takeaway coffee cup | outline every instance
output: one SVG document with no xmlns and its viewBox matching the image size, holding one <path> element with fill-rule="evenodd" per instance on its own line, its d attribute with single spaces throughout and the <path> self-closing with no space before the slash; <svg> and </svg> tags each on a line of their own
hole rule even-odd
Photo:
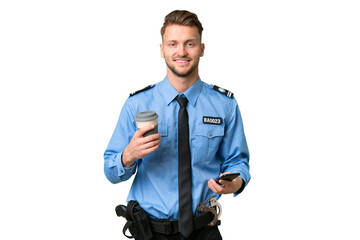
<svg viewBox="0 0 360 240">
<path fill-rule="evenodd" d="M 147 132 L 143 135 L 145 137 L 149 135 L 158 133 L 158 125 L 157 120 L 158 116 L 155 111 L 144 111 L 136 114 L 135 119 L 138 130 L 139 129 L 145 126 L 149 125 L 153 125 L 155 126 L 154 129 L 151 130 Z"/>
</svg>

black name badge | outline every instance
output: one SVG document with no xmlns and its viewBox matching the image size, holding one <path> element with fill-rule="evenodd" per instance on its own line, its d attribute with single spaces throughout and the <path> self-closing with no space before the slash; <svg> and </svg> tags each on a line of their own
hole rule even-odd
<svg viewBox="0 0 360 240">
<path fill-rule="evenodd" d="M 206 124 L 221 125 L 222 123 L 222 118 L 218 117 L 215 117 L 203 116 L 203 123 Z"/>
</svg>

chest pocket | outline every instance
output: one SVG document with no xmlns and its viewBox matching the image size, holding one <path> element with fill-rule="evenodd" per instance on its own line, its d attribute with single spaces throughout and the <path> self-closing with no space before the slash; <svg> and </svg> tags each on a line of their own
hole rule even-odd
<svg viewBox="0 0 360 240">
<path fill-rule="evenodd" d="M 222 139 L 224 135 L 224 125 L 208 125 L 202 124 L 197 126 L 195 130 L 194 143 L 195 147 L 194 158 L 193 157 L 194 162 L 207 162 L 213 160 L 217 152 Z"/>
</svg>

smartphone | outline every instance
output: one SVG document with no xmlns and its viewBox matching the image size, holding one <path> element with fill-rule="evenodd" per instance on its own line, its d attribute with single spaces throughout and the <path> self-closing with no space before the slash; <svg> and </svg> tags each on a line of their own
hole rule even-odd
<svg viewBox="0 0 360 240">
<path fill-rule="evenodd" d="M 220 177 L 216 180 L 216 184 L 217 182 L 219 185 L 219 180 L 222 180 L 231 181 L 240 175 L 240 173 L 232 173 L 228 174 L 225 174 Z"/>
</svg>

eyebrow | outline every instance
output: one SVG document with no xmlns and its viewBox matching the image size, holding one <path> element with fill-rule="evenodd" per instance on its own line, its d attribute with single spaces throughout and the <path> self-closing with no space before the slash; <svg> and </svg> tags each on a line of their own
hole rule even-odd
<svg viewBox="0 0 360 240">
<path fill-rule="evenodd" d="M 196 39 L 187 39 L 189 40 L 185 40 L 185 44 L 187 42 L 196 41 Z M 177 42 L 179 41 L 176 40 L 170 40 L 166 41 L 166 43 Z"/>
</svg>

